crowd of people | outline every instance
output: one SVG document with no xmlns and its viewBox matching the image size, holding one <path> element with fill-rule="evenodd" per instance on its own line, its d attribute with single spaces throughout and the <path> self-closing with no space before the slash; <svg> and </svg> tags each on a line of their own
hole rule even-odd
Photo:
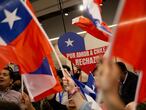
<svg viewBox="0 0 146 110">
<path fill-rule="evenodd" d="M 21 78 L 18 70 L 17 72 L 10 66 L 9 65 L 3 68 L 0 72 L 0 110 L 134 110 L 134 108 L 137 108 L 137 110 L 146 110 L 146 103 L 136 104 L 135 99 L 136 91 L 138 80 L 138 75 L 135 73 L 128 71 L 125 64 L 121 62 L 116 62 L 110 61 L 106 59 L 100 59 L 99 63 L 98 63 L 96 68 L 93 73 L 95 80 L 96 88 L 98 92 L 97 93 L 97 98 L 96 103 L 98 107 L 99 108 L 92 108 L 92 103 L 88 101 L 77 85 L 73 79 L 81 80 L 80 79 L 81 71 L 77 66 L 74 72 L 73 73 L 69 66 L 63 65 L 64 71 L 58 70 L 57 71 L 59 79 L 63 89 L 60 93 L 54 94 L 53 94 L 38 102 L 31 102 L 28 95 L 27 90 L 21 91 Z M 100 101 L 99 99 L 100 96 Z"/>
</svg>

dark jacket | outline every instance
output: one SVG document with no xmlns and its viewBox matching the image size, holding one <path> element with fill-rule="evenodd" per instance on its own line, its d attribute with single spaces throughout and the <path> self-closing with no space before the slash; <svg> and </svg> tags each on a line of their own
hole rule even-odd
<svg viewBox="0 0 146 110">
<path fill-rule="evenodd" d="M 68 110 L 66 106 L 61 104 L 58 102 L 57 102 L 55 97 L 57 96 L 55 96 L 53 99 L 49 100 L 45 100 L 44 104 L 43 105 L 43 110 Z"/>
<path fill-rule="evenodd" d="M 134 101 L 136 92 L 137 84 L 138 80 L 138 76 L 137 75 L 133 73 L 128 71 L 128 75 L 126 80 L 124 84 L 123 83 L 120 91 L 122 93 L 120 94 L 121 98 L 125 104 L 125 105 L 129 103 L 130 102 Z"/>
</svg>

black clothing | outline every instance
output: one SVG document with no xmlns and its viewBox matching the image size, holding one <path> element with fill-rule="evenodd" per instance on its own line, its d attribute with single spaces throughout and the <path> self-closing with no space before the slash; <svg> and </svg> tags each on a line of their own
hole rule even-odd
<svg viewBox="0 0 146 110">
<path fill-rule="evenodd" d="M 50 100 L 45 100 L 45 102 L 43 104 L 43 110 L 68 110 L 66 106 L 67 105 L 62 105 L 61 103 L 57 102 L 55 98 L 56 96 L 52 99 Z"/>
<path fill-rule="evenodd" d="M 130 102 L 134 101 L 135 97 L 136 89 L 137 88 L 138 76 L 137 75 L 133 73 L 128 71 L 127 74 L 127 79 L 126 79 L 124 84 L 121 85 L 120 94 L 121 99 L 122 99 L 125 104 L 125 105 L 129 103 Z"/>
</svg>

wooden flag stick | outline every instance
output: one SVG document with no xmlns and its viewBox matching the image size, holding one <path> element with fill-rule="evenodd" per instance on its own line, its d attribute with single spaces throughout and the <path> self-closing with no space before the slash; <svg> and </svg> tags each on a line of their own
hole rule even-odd
<svg viewBox="0 0 146 110">
<path fill-rule="evenodd" d="M 23 95 L 24 91 L 24 87 L 23 78 L 23 74 L 21 74 L 21 92 Z"/>
</svg>

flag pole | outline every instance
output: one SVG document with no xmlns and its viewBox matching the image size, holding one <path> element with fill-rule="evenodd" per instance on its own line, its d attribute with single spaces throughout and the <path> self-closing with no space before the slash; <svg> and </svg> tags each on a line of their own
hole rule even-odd
<svg viewBox="0 0 146 110">
<path fill-rule="evenodd" d="M 24 87 L 23 78 L 23 74 L 21 74 L 21 92 L 23 95 L 24 91 Z"/>
<path fill-rule="evenodd" d="M 64 31 L 65 34 L 67 31 L 65 23 L 64 15 L 64 11 L 62 7 L 63 2 L 61 1 L 63 0 L 58 0 L 61 14 L 62 20 Z M 71 61 L 71 66 L 73 74 L 75 73 L 74 70 L 74 66 L 72 62 Z"/>
<path fill-rule="evenodd" d="M 62 0 L 59 0 L 59 6 L 61 14 L 62 20 L 64 30 L 65 34 L 67 31 L 65 23 L 64 15 L 64 11 L 62 7 Z"/>
</svg>

